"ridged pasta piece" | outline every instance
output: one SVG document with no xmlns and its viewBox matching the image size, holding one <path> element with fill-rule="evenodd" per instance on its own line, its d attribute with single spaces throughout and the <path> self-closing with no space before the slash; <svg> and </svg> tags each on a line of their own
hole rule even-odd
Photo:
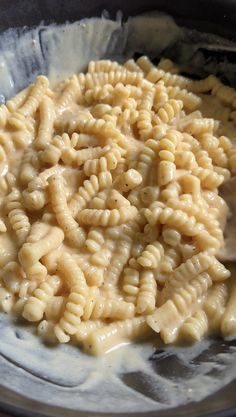
<svg viewBox="0 0 236 417">
<path fill-rule="evenodd" d="M 100 60 L 96 61 L 90 61 L 88 65 L 88 71 L 89 73 L 100 72 L 105 72 L 105 73 L 113 71 L 125 71 L 124 66 L 120 65 L 118 62 L 109 60 Z"/>
<path fill-rule="evenodd" d="M 110 105 L 102 103 L 97 103 L 99 104 L 95 104 L 91 109 L 91 113 L 93 117 L 97 119 L 102 118 L 107 115 L 116 115 L 116 110 L 117 112 L 119 111 L 118 108 L 110 106 Z"/>
<path fill-rule="evenodd" d="M 146 268 L 156 269 L 160 264 L 162 258 L 164 254 L 164 249 L 161 243 L 157 241 L 154 241 L 146 246 L 145 250 L 143 251 L 141 255 L 137 260 L 140 265 Z"/>
<path fill-rule="evenodd" d="M 179 72 L 179 68 L 172 60 L 164 58 L 161 58 L 160 62 L 158 64 L 157 68 L 162 70 L 167 71 L 173 74 L 178 74 Z"/>
<path fill-rule="evenodd" d="M 166 202 L 171 198 L 178 198 L 181 192 L 181 186 L 178 181 L 174 181 L 171 183 L 166 185 L 166 187 L 161 191 L 160 196 L 160 200 L 164 202 Z"/>
<path fill-rule="evenodd" d="M 155 140 L 149 139 L 144 143 L 144 147 L 143 148 L 140 152 L 138 158 L 137 164 L 135 168 L 139 172 L 142 177 L 142 181 L 144 185 L 145 184 L 153 162 L 157 156 L 157 150 L 158 146 L 156 141 Z"/>
<path fill-rule="evenodd" d="M 143 77 L 142 73 L 137 73 L 126 71 L 111 71 L 107 73 L 102 72 L 92 73 L 87 73 L 85 76 L 85 85 L 87 89 L 89 89 L 98 86 L 102 86 L 106 84 L 110 84 L 114 86 L 118 83 L 126 84 L 137 85 L 142 81 Z"/>
<path fill-rule="evenodd" d="M 211 277 L 213 281 L 223 281 L 229 278 L 231 274 L 230 270 L 229 270 L 221 263 L 215 258 L 213 258 L 211 263 L 207 271 Z"/>
<path fill-rule="evenodd" d="M 23 90 L 21 91 L 9 100 L 6 102 L 6 106 L 11 113 L 15 112 L 19 107 L 21 107 L 26 100 L 31 90 L 33 85 L 31 84 Z"/>
<path fill-rule="evenodd" d="M 14 301 L 16 302 L 14 304 L 11 312 L 17 317 L 20 317 L 22 314 L 23 309 L 27 299 L 25 298 L 18 298 L 18 299 Z"/>
<path fill-rule="evenodd" d="M 120 224 L 125 223 L 130 220 L 134 219 L 137 214 L 137 208 L 133 206 L 123 207 L 119 209 L 107 210 L 85 209 L 80 212 L 77 217 L 78 222 L 86 225 L 103 226 L 103 227 L 119 225 Z"/>
<path fill-rule="evenodd" d="M 121 237 L 119 241 L 118 239 L 117 245 L 113 253 L 110 263 L 105 273 L 104 280 L 104 284 L 114 288 L 118 284 L 121 274 L 129 259 L 131 251 L 132 243 L 132 241 L 129 236 L 127 236 L 121 235 Z"/>
<path fill-rule="evenodd" d="M 218 284 L 214 284 L 207 295 L 206 299 L 204 303 L 204 311 L 206 312 L 211 330 L 215 331 L 219 330 L 220 327 L 222 322 L 223 315 L 225 311 L 225 307 L 228 296 L 228 289 L 226 284 L 224 283 L 220 283 Z"/>
<path fill-rule="evenodd" d="M 109 121 L 105 121 L 104 119 L 96 119 L 91 117 L 87 120 L 83 120 L 85 119 L 79 118 L 74 126 L 73 124 L 73 128 L 69 128 L 69 133 L 71 134 L 76 131 L 78 131 L 81 133 L 96 135 L 102 135 L 109 136 L 113 138 L 118 142 L 120 142 L 123 137 L 119 130 Z"/>
<path fill-rule="evenodd" d="M 23 244 L 18 254 L 18 257 L 27 276 L 30 280 L 35 276 L 39 276 L 42 280 L 46 275 L 46 268 L 39 262 L 40 258 L 41 258 L 51 251 L 55 249 L 60 246 L 64 238 L 64 234 L 60 228 L 52 226 L 48 228 L 48 232 L 41 238 L 36 237 L 37 240 L 33 242 L 29 242 L 29 240 Z M 38 228 L 40 229 L 41 224 Z M 29 234 L 29 238 L 31 237 Z"/>
<path fill-rule="evenodd" d="M 181 189 L 183 193 L 190 194 L 193 201 L 200 204 L 201 202 L 202 204 L 201 191 L 201 183 L 199 178 L 191 174 L 185 174 L 185 175 L 181 177 L 179 181 L 181 185 Z"/>
<path fill-rule="evenodd" d="M 155 274 L 151 271 L 146 270 L 148 271 L 142 271 L 140 275 L 139 290 L 137 297 L 137 302 L 136 311 L 139 315 L 140 314 L 146 315 L 152 313 L 155 308 L 157 291 L 157 287 L 154 275 Z"/>
<path fill-rule="evenodd" d="M 218 139 L 213 135 L 208 133 L 204 133 L 198 138 L 202 148 L 207 151 L 209 155 L 212 160 L 213 164 L 220 166 L 224 168 L 227 168 L 228 164 L 228 159 L 226 154 L 224 150 L 220 145 L 220 143 Z"/>
<path fill-rule="evenodd" d="M 104 270 L 101 268 L 91 264 L 89 261 L 85 260 L 82 256 L 78 255 L 77 255 L 75 259 L 77 263 L 83 272 L 87 281 L 88 285 L 93 286 L 93 285 L 99 287 L 103 284 L 104 280 Z"/>
<path fill-rule="evenodd" d="M 76 151 L 75 149 L 67 147 L 64 147 L 62 150 L 61 158 L 65 164 L 70 165 L 74 163 L 75 164 L 80 167 L 82 165 L 88 160 L 89 160 L 100 157 L 101 154 L 103 154 L 103 150 L 102 147 L 98 146 L 96 147 L 91 147 Z"/>
<path fill-rule="evenodd" d="M 84 95 L 85 100 L 90 106 L 93 102 L 100 103 L 104 103 L 111 104 L 114 96 L 114 87 L 110 84 L 106 84 L 102 86 L 97 86 L 90 89 L 87 89 Z"/>
<path fill-rule="evenodd" d="M 68 148 L 70 148 L 72 145 L 73 138 L 78 134 L 74 133 L 72 135 L 71 141 L 69 136 L 67 133 L 63 133 L 62 136 L 57 135 L 52 138 L 51 141 L 40 154 L 40 159 L 44 162 L 54 165 L 58 163 L 62 155 L 63 149 Z"/>
<path fill-rule="evenodd" d="M 165 136 L 160 140 L 158 147 L 159 152 L 158 155 L 160 159 L 161 160 L 173 162 L 175 161 L 175 154 L 176 148 L 178 145 L 182 140 L 182 135 L 179 131 L 171 129 L 167 131 Z"/>
<path fill-rule="evenodd" d="M 13 294 L 18 294 L 19 299 L 23 300 L 21 304 L 20 300 L 15 311 L 15 313 L 17 309 L 19 311 L 21 307 L 23 308 L 29 295 L 33 293 L 37 286 L 37 282 L 34 280 L 29 280 L 24 278 L 23 272 L 18 263 L 14 261 L 7 263 L 4 267 L 2 271 L 2 280 L 7 290 L 8 290 Z"/>
<path fill-rule="evenodd" d="M 106 209 L 107 204 L 108 190 L 106 190 L 99 192 L 89 203 L 89 208 L 94 209 Z"/>
<path fill-rule="evenodd" d="M 28 184 L 28 191 L 40 190 L 44 190 L 47 186 L 48 188 L 48 179 L 53 175 L 60 175 L 65 171 L 65 167 L 60 165 L 55 165 L 50 168 L 46 169 L 43 171 L 35 178 Z"/>
<path fill-rule="evenodd" d="M 196 244 L 193 244 L 183 243 L 179 245 L 180 252 L 182 256 L 183 260 L 183 262 L 187 261 L 188 258 L 190 258 L 200 252 Z"/>
<path fill-rule="evenodd" d="M 90 320 L 83 322 L 80 323 L 77 327 L 77 331 L 75 335 L 75 339 L 80 343 L 82 343 L 86 340 L 88 336 L 94 332 L 96 330 L 102 328 L 105 324 L 105 322 L 101 320 L 97 319 L 99 320 Z"/>
<path fill-rule="evenodd" d="M 29 92 L 27 99 L 24 103 L 19 109 L 19 113 L 25 117 L 28 117 L 33 115 L 33 114 L 37 109 L 39 105 L 39 103 L 46 92 L 47 89 L 49 85 L 49 81 L 48 81 L 47 77 L 41 75 L 37 77 L 36 82 L 32 87 Z"/>
<path fill-rule="evenodd" d="M 55 115 L 54 104 L 51 98 L 47 97 L 44 97 L 39 105 L 39 119 L 40 121 L 38 130 L 38 134 L 35 140 L 34 139 L 34 144 L 35 148 L 39 150 L 44 149 L 51 140 Z"/>
<path fill-rule="evenodd" d="M 229 298 L 226 305 L 224 314 L 221 321 L 221 332 L 223 336 L 226 340 L 231 340 L 235 339 L 236 335 L 236 307 L 235 309 L 236 303 L 235 304 L 236 294 L 236 286 L 234 283 L 230 289 Z"/>
<path fill-rule="evenodd" d="M 181 89 L 180 87 L 176 86 L 175 87 L 169 86 L 171 87 L 167 87 L 167 93 L 170 99 L 173 99 L 182 100 L 184 105 L 188 111 L 193 111 L 199 107 L 202 101 L 201 97 L 198 96 L 190 92 L 189 92 L 185 89 Z"/>
<path fill-rule="evenodd" d="M 136 63 L 138 66 L 145 74 L 149 72 L 154 66 L 150 59 L 147 56 L 143 55 L 137 59 Z"/>
<path fill-rule="evenodd" d="M 34 211 L 41 210 L 49 201 L 49 196 L 46 190 L 37 190 L 29 192 L 28 190 L 24 190 L 22 194 L 22 202 L 25 208 L 30 211 Z"/>
<path fill-rule="evenodd" d="M 176 172 L 176 167 L 175 163 L 169 161 L 163 160 L 158 164 L 157 178 L 157 182 L 159 186 L 162 186 L 167 184 L 170 183 L 175 180 Z"/>
<path fill-rule="evenodd" d="M 173 297 L 164 303 L 161 307 L 157 308 L 155 312 L 147 318 L 147 323 L 155 332 L 159 333 L 166 344 L 174 342 L 177 337 L 178 331 L 182 325 L 194 312 L 198 307 L 196 302 L 203 296 L 212 285 L 212 281 L 207 273 L 203 273 L 190 281 L 192 282 L 186 284 L 178 293 L 173 295 Z"/>
<path fill-rule="evenodd" d="M 160 269 L 161 273 L 173 273 L 173 269 L 174 271 L 181 263 L 181 254 L 179 249 L 177 248 L 168 247 L 165 251 L 165 254 L 162 260 L 160 265 Z"/>
<path fill-rule="evenodd" d="M 194 216 L 196 220 L 197 221 L 203 224 L 209 232 L 211 234 L 215 237 L 221 241 L 222 241 L 223 237 L 222 232 L 219 226 L 219 222 L 214 218 L 211 216 L 207 209 L 204 209 L 204 208 L 193 203 L 193 202 L 190 198 L 190 201 L 186 200 L 186 201 L 183 200 L 169 199 L 167 205 L 168 203 L 168 206 L 175 210 L 181 210 L 191 216 Z"/>
<path fill-rule="evenodd" d="M 29 243 L 33 243 L 37 242 L 44 237 L 48 233 L 49 229 L 49 228 L 48 224 L 43 221 L 43 218 L 42 221 L 37 221 L 32 224 L 30 230 L 30 232 L 27 238 L 26 242 Z"/>
<path fill-rule="evenodd" d="M 129 169 L 122 174 L 115 180 L 114 185 L 119 191 L 125 193 L 139 186 L 142 182 L 142 177 L 140 173 L 137 170 L 133 169 Z"/>
<path fill-rule="evenodd" d="M 162 235 L 164 242 L 173 247 L 175 247 L 179 245 L 181 241 L 181 235 L 179 231 L 177 229 L 168 227 L 167 226 L 163 226 L 162 233 Z"/>
<path fill-rule="evenodd" d="M 184 211 L 180 210 L 175 210 L 168 207 L 167 207 L 163 209 L 160 209 L 159 217 L 157 217 L 157 221 L 164 225 L 167 225 L 171 227 L 175 227 L 182 233 L 187 236 L 194 236 L 199 234 L 202 229 L 203 231 L 203 227 L 199 222 L 198 224 L 194 216 L 188 216 Z"/>
<path fill-rule="evenodd" d="M 192 169 L 192 174 L 196 176 L 200 179 L 202 187 L 210 190 L 214 189 L 218 187 L 223 183 L 224 179 L 225 178 L 221 175 L 219 175 L 215 172 L 211 170 L 206 169 L 199 167 Z"/>
<path fill-rule="evenodd" d="M 110 248 L 105 245 L 99 252 L 94 254 L 89 257 L 89 260 L 91 263 L 92 264 L 102 268 L 106 268 L 109 266 L 112 255 L 112 250 L 110 250 Z M 111 245 L 113 250 L 114 243 L 113 245 Z"/>
<path fill-rule="evenodd" d="M 21 246 L 26 239 L 29 233 L 30 228 L 30 224 L 29 219 L 22 205 L 21 200 L 21 195 L 19 189 L 14 189 L 11 193 L 7 195 L 6 199 L 6 203 L 5 207 L 8 218 L 12 228 L 15 232 L 17 237 L 18 244 Z"/>
<path fill-rule="evenodd" d="M 229 138 L 228 138 L 225 136 L 221 136 L 218 138 L 219 144 L 219 146 L 223 148 L 222 149 L 227 153 L 227 151 L 229 151 L 232 147 L 232 143 Z"/>
<path fill-rule="evenodd" d="M 125 294 L 125 300 L 131 302 L 136 303 L 137 296 L 139 291 L 140 273 L 138 270 L 131 267 L 128 267 L 124 269 L 123 281 L 123 285 L 122 288 Z"/>
<path fill-rule="evenodd" d="M 84 209 L 91 199 L 101 190 L 106 189 L 111 187 L 112 181 L 112 177 L 110 172 L 105 171 L 98 174 L 98 176 L 92 175 L 89 180 L 85 180 L 82 187 L 81 186 L 76 194 L 72 196 L 71 200 L 69 201 L 68 206 L 72 213 L 73 217 L 76 217 L 80 211 L 80 210 Z"/>
<path fill-rule="evenodd" d="M 9 114 L 10 114 L 8 109 L 6 105 L 2 104 L 0 107 L 0 127 L 3 128 L 4 128 L 7 122 L 7 120 L 9 116 Z"/>
<path fill-rule="evenodd" d="M 185 124 L 185 128 L 184 128 L 186 132 L 192 134 L 192 135 L 197 137 L 205 133 L 211 133 L 211 134 L 215 131 L 218 126 L 217 122 L 213 119 L 209 118 L 205 118 L 197 119 L 198 118 L 194 119 L 186 125 Z"/>
<path fill-rule="evenodd" d="M 152 332 L 146 323 L 146 318 L 142 317 L 135 317 L 131 319 L 128 319 L 121 321 L 114 322 L 95 331 L 88 336 L 84 343 L 85 350 L 92 354 L 96 355 L 100 355 L 106 352 L 116 345 L 120 343 L 147 337 L 151 335 Z"/>
<path fill-rule="evenodd" d="M 163 210 L 165 206 L 164 203 L 157 201 L 155 202 L 153 202 L 148 208 L 144 209 L 144 215 L 148 222 L 150 226 L 156 226 L 159 222 L 160 214 Z"/>
<path fill-rule="evenodd" d="M 8 155 L 10 155 L 15 149 L 12 137 L 9 133 L 5 133 L 4 131 L 2 132 L 0 132 L 0 151 L 1 149 L 0 157 L 2 161 L 6 159 Z"/>
<path fill-rule="evenodd" d="M 137 126 L 139 134 L 142 140 L 147 139 L 147 137 L 151 134 L 152 130 L 152 116 L 151 112 L 154 100 L 155 91 L 153 87 L 152 86 L 149 88 L 145 88 L 143 91 L 143 95 L 139 108 L 139 112 L 137 122 Z"/>
<path fill-rule="evenodd" d="M 194 243 L 196 243 L 200 251 L 207 251 L 213 255 L 216 255 L 221 246 L 221 243 L 218 238 L 217 238 L 213 236 L 206 230 L 201 230 L 196 236 L 194 240 Z"/>
<path fill-rule="evenodd" d="M 122 150 L 120 147 L 116 146 L 111 146 L 113 147 L 108 147 L 107 151 L 99 158 L 97 159 L 87 159 L 84 164 L 83 170 L 87 176 L 92 176 L 90 175 L 94 174 L 98 175 L 100 172 L 105 171 L 109 171 L 114 170 L 117 166 L 118 163 L 121 159 L 122 154 Z"/>
<path fill-rule="evenodd" d="M 36 151 L 31 147 L 29 147 L 25 149 L 22 159 L 20 174 L 20 181 L 23 186 L 25 186 L 37 176 L 38 161 Z"/>
<path fill-rule="evenodd" d="M 179 169 L 183 169 L 192 170 L 198 166 L 196 160 L 194 153 L 190 151 L 186 151 L 184 152 L 180 151 L 176 151 L 175 154 L 175 163 L 177 168 Z"/>
<path fill-rule="evenodd" d="M 61 284 L 61 281 L 59 277 L 55 275 L 47 278 L 46 281 L 42 282 L 36 290 L 34 291 L 32 296 L 30 296 L 25 305 L 23 311 L 23 317 L 29 321 L 38 321 L 42 319 L 48 302 L 50 298 L 54 296 L 57 292 Z"/>
<path fill-rule="evenodd" d="M 166 86 L 165 86 L 164 82 L 160 81 L 156 84 L 155 89 L 155 94 L 153 103 L 153 107 L 156 113 L 167 101 L 168 101 L 169 97 Z"/>
<path fill-rule="evenodd" d="M 51 274 L 55 274 L 57 270 L 57 266 L 58 260 L 60 256 L 61 252 L 62 249 L 63 251 L 63 246 L 60 247 L 50 252 L 41 258 L 41 261 L 43 265 L 47 268 L 48 274 L 53 275 Z"/>
<path fill-rule="evenodd" d="M 148 206 L 153 203 L 153 202 L 158 200 L 160 192 L 160 187 L 156 186 L 146 186 L 141 189 L 139 193 L 143 204 L 146 206 Z"/>
<path fill-rule="evenodd" d="M 112 318 L 121 319 L 119 320 L 130 318 L 134 316 L 134 305 L 118 299 L 113 298 L 111 299 L 104 297 L 99 294 L 99 289 L 91 287 L 89 293 L 88 297 L 86 299 L 86 303 L 84 307 L 83 320 L 87 321 L 88 319 Z"/>
<path fill-rule="evenodd" d="M 77 261 L 73 256 L 68 253 L 63 252 L 60 257 L 58 261 L 58 270 L 71 289 L 74 287 L 79 288 L 79 292 L 84 296 L 86 296 L 88 292 L 88 287 L 84 274 Z"/>
<path fill-rule="evenodd" d="M 203 168 L 212 170 L 213 168 L 212 159 L 209 157 L 208 152 L 207 152 L 203 150 L 199 150 L 195 155 L 196 160 L 198 165 Z"/>
<path fill-rule="evenodd" d="M 180 334 L 181 336 L 185 341 L 193 343 L 201 340 L 203 336 L 207 333 L 208 329 L 208 319 L 206 314 L 203 310 L 199 310 L 191 317 L 185 321 L 180 330 Z"/>
<path fill-rule="evenodd" d="M 60 115 L 66 107 L 67 107 L 72 103 L 76 101 L 80 96 L 81 95 L 81 91 L 80 84 L 77 77 L 76 76 L 72 76 L 68 83 L 66 85 L 60 96 L 58 98 L 56 102 L 56 106 L 55 110 L 57 115 Z"/>
<path fill-rule="evenodd" d="M 62 176 L 58 176 L 54 175 L 49 178 L 49 189 L 50 191 L 52 208 L 55 214 L 57 220 L 64 232 L 66 237 L 72 245 L 78 248 L 84 244 L 85 240 L 85 232 L 78 224 L 74 219 L 68 207 L 66 197 L 64 183 Z"/>
<path fill-rule="evenodd" d="M 135 59 L 130 59 L 126 61 L 123 65 L 128 71 L 133 72 L 141 72 L 141 73 L 143 72 L 141 68 L 138 66 L 134 60 Z"/>
<path fill-rule="evenodd" d="M 54 331 L 56 336 L 60 343 L 68 343 L 70 339 L 70 336 L 76 334 L 78 326 L 81 321 L 81 316 L 83 315 L 84 307 L 86 302 L 86 298 L 81 294 L 81 290 L 80 286 L 75 286 L 71 288 L 71 291 L 68 297 L 64 312 L 58 323 L 55 326 Z"/>
<path fill-rule="evenodd" d="M 71 146 L 78 150 L 78 149 L 85 148 L 91 146 L 95 146 L 99 145 L 99 139 L 94 135 L 83 134 L 73 133 L 71 137 Z"/>
<path fill-rule="evenodd" d="M 25 116 L 18 111 L 16 111 L 10 115 L 8 119 L 8 123 L 12 130 L 13 130 L 18 133 L 20 130 L 21 134 L 23 132 L 32 132 L 34 129 L 34 122 L 33 118 Z M 38 102 L 37 105 L 38 107 Z"/>
<path fill-rule="evenodd" d="M 106 202 L 108 208 L 111 209 L 118 209 L 122 207 L 129 207 L 130 205 L 129 199 L 128 201 L 127 198 L 126 198 L 116 190 L 111 190 L 108 195 Z"/>
<path fill-rule="evenodd" d="M 101 248 L 104 243 L 104 233 L 102 228 L 92 228 L 88 233 L 87 238 L 85 242 L 85 245 L 89 252 L 94 253 L 99 252 Z"/>
<path fill-rule="evenodd" d="M 176 115 L 182 110 L 183 106 L 183 101 L 181 100 L 170 99 L 158 110 L 157 115 L 157 119 L 159 122 L 160 123 L 164 123 L 169 124 Z"/>
<path fill-rule="evenodd" d="M 196 277 L 207 270 L 212 261 L 212 257 L 207 253 L 201 252 L 188 259 L 178 267 L 174 271 L 168 278 L 165 283 L 165 287 L 164 289 L 163 296 L 167 299 L 171 297 L 174 293 L 176 291 L 180 288 L 184 286 L 188 281 Z"/>
<path fill-rule="evenodd" d="M 155 84 L 161 80 L 162 80 L 167 87 L 170 86 L 178 86 L 181 88 L 188 88 L 188 86 L 191 82 L 191 80 L 185 77 L 178 75 L 169 73 L 157 68 L 153 67 L 148 73 L 146 76 L 147 80 Z"/>
<path fill-rule="evenodd" d="M 214 170 L 218 175 L 222 175 L 224 178 L 224 182 L 229 180 L 231 177 L 231 173 L 229 169 L 224 168 L 217 166 L 216 167 L 215 165 Z"/>
</svg>

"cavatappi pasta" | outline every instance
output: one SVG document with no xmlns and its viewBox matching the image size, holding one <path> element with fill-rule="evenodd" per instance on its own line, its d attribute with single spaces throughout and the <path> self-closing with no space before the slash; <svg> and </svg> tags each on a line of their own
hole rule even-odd
<svg viewBox="0 0 236 417">
<path fill-rule="evenodd" d="M 218 187 L 236 173 L 236 151 L 226 133 L 234 131 L 236 92 L 212 75 L 202 81 L 194 81 L 180 75 L 177 67 L 169 60 L 162 60 L 157 67 L 145 56 L 136 61 L 130 60 L 123 65 L 108 60 L 89 62 L 87 73 L 72 76 L 52 90 L 46 76 L 37 77 L 36 82 L 0 107 L 0 306 L 2 311 L 23 316 L 27 320 L 35 323 L 38 336 L 50 343 L 73 341 L 92 354 L 100 354 L 121 343 L 148 337 L 158 332 L 165 343 L 172 343 L 180 339 L 189 342 L 197 341 L 209 331 L 220 332 L 226 339 L 236 337 L 235 284 L 228 271 L 218 259 L 218 254 L 224 243 L 223 231 L 229 211 L 226 204 L 218 193 Z"/>
</svg>

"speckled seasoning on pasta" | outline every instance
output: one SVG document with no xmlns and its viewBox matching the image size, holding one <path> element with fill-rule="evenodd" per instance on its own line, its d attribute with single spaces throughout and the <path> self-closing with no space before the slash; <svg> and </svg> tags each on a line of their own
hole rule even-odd
<svg viewBox="0 0 236 417">
<path fill-rule="evenodd" d="M 197 82 L 182 76 L 172 61 L 164 59 L 156 66 L 144 55 L 136 61 L 130 60 L 123 65 L 108 60 L 90 61 L 87 74 L 81 73 L 63 81 L 52 90 L 46 77 L 41 76 L 31 85 L 0 107 L 0 159 L 1 165 L 0 196 L 0 306 L 4 312 L 22 316 L 27 320 L 36 324 L 39 337 L 48 342 L 65 343 L 71 340 L 93 355 L 101 354 L 121 343 L 149 337 L 159 333 L 165 343 L 173 343 L 179 340 L 190 342 L 199 341 L 207 332 L 217 332 L 227 339 L 236 337 L 236 294 L 234 282 L 225 266 L 218 260 L 219 252 L 224 246 L 223 230 L 230 213 L 225 201 L 218 195 L 218 187 L 236 173 L 236 150 L 227 136 L 229 120 L 235 120 L 236 92 L 213 76 Z M 212 115 L 207 114 L 210 106 Z"/>
</svg>

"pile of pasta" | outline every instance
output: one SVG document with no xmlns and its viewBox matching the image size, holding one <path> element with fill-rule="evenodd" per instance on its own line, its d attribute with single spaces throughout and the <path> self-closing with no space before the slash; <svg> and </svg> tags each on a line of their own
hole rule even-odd
<svg viewBox="0 0 236 417">
<path fill-rule="evenodd" d="M 236 173 L 236 151 L 231 140 L 235 135 L 236 107 L 236 91 L 212 75 L 202 80 L 192 80 L 180 75 L 177 67 L 169 59 L 162 59 L 156 67 L 147 57 L 143 56 L 136 61 L 130 59 L 122 65 L 108 60 L 93 61 L 89 63 L 87 72 L 72 76 L 51 89 L 47 77 L 39 76 L 36 81 L 0 107 L 0 282 L 0 306 L 4 312 L 21 316 L 27 321 L 36 323 L 38 335 L 47 342 L 76 343 L 92 354 L 100 354 L 122 343 L 145 338 L 158 333 L 165 343 L 172 343 L 180 339 L 190 342 L 198 341 L 206 332 L 220 332 L 226 339 L 236 336 L 236 286 L 227 269 L 218 259 L 224 244 L 223 230 L 230 214 L 227 205 L 218 192 L 218 187 Z"/>
</svg>

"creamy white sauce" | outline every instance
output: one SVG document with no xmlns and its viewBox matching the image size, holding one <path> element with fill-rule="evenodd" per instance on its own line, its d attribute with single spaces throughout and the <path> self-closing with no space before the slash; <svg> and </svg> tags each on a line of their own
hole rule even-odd
<svg viewBox="0 0 236 417">
<path fill-rule="evenodd" d="M 206 355 L 213 342 L 207 339 L 191 347 L 165 347 L 164 351 L 159 351 L 156 359 L 148 360 L 153 354 L 158 344 L 158 336 L 155 345 L 150 342 L 123 346 L 99 358 L 91 357 L 81 352 L 77 347 L 69 345 L 50 347 L 43 345 L 39 338 L 33 334 L 31 327 L 15 322 L 8 316 L 2 315 L 0 325 L 1 330 L 0 347 L 0 369 L 5 378 L 0 381 L 3 386 L 27 397 L 51 405 L 67 407 L 74 410 L 109 412 L 148 411 L 181 405 L 189 401 L 201 400 L 232 380 L 235 376 L 236 370 L 236 350 L 235 346 L 219 349 L 219 353 L 214 353 Z"/>
<path fill-rule="evenodd" d="M 61 79 L 85 69 L 89 61 L 104 58 L 118 59 L 120 61 L 132 56 L 136 52 L 144 52 L 151 57 L 157 56 L 166 48 L 181 38 L 182 31 L 175 23 L 172 17 L 158 13 L 150 16 L 131 18 L 124 24 L 121 20 L 113 21 L 102 18 L 85 19 L 71 24 L 61 25 L 40 26 L 34 30 L 26 31 L 19 36 L 19 30 L 10 29 L 0 36 L 0 92 L 2 97 L 10 97 L 35 79 L 36 75 L 40 73 L 47 74 L 53 86 Z"/>
<path fill-rule="evenodd" d="M 232 380 L 236 373 L 236 347 L 228 348 L 228 352 L 218 354 L 206 361 L 197 360 L 200 354 L 210 348 L 211 342 L 207 340 L 188 348 L 166 347 L 164 354 L 154 361 L 148 360 L 155 350 L 153 343 L 143 343 L 124 346 L 100 358 L 89 357 L 76 347 L 69 345 L 54 347 L 44 346 L 37 336 L 32 333 L 30 326 L 25 327 L 13 322 L 11 318 L 1 315 L 0 322 L 1 335 L 0 342 L 0 369 L 3 376 L 0 384 L 30 399 L 34 399 L 43 403 L 78 410 L 108 412 L 142 412 L 176 406 L 191 401 L 201 400 Z M 0 36 L 0 100 L 8 98 L 34 80 L 38 73 L 46 73 L 53 84 L 73 73 L 83 70 L 90 59 L 113 58 L 121 61 L 131 56 L 136 52 L 145 53 L 151 57 L 159 55 L 167 48 L 183 37 L 183 31 L 176 25 L 171 17 L 159 15 L 132 18 L 125 24 L 104 19 L 93 19 L 60 26 L 41 26 L 23 34 L 18 39 L 18 32 L 12 29 Z M 169 364 L 173 365 L 172 371 Z M 135 378 L 131 377 L 136 372 Z"/>
</svg>

